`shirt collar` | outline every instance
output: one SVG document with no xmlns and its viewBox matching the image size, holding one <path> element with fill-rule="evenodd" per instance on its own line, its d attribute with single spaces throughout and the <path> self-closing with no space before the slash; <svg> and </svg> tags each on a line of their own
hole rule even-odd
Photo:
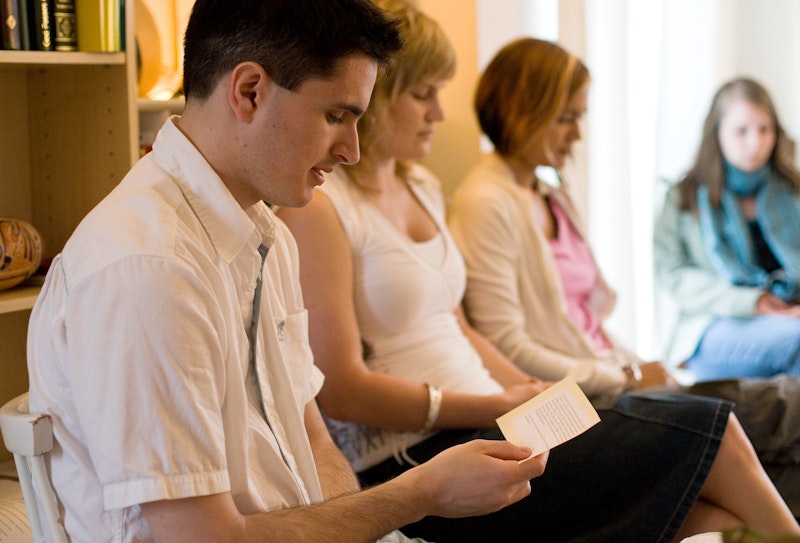
<svg viewBox="0 0 800 543">
<path fill-rule="evenodd" d="M 153 146 L 154 158 L 158 165 L 171 175 L 204 228 L 215 248 L 223 259 L 230 262 L 247 246 L 254 250 L 261 242 L 269 247 L 274 239 L 274 220 L 262 201 L 247 210 L 243 210 L 220 178 L 200 152 L 180 130 L 174 122 L 180 117 L 174 115 L 166 122 L 159 132 Z"/>
</svg>

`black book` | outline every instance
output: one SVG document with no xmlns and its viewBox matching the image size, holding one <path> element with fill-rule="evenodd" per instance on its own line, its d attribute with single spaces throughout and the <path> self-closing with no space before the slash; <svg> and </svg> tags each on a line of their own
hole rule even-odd
<svg viewBox="0 0 800 543">
<path fill-rule="evenodd" d="M 54 44 L 55 51 L 78 51 L 77 40 L 76 15 L 75 0 L 53 0 L 54 26 L 55 39 Z"/>
<path fill-rule="evenodd" d="M 26 0 L 0 0 L 0 29 L 2 32 L 2 49 L 15 50 L 20 50 L 29 49 L 29 44 L 28 37 Z"/>
<path fill-rule="evenodd" d="M 55 31 L 54 33 L 55 22 L 53 10 L 53 0 L 28 0 L 28 13 L 30 37 L 30 49 L 48 51 L 54 50 L 55 46 Z"/>
</svg>

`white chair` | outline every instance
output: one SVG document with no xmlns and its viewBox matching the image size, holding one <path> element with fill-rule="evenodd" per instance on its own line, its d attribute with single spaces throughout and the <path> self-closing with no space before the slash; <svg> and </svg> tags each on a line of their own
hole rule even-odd
<svg viewBox="0 0 800 543">
<path fill-rule="evenodd" d="M 56 495 L 48 475 L 45 456 L 53 447 L 52 424 L 49 415 L 29 413 L 28 394 L 26 393 L 6 403 L 0 410 L 0 428 L 5 446 L 13 454 L 32 533 L 36 542 L 43 541 L 45 533 L 48 541 L 59 543 L 67 543 L 68 539 L 58 507 Z M 45 524 L 41 522 L 40 513 L 44 515 Z"/>
</svg>

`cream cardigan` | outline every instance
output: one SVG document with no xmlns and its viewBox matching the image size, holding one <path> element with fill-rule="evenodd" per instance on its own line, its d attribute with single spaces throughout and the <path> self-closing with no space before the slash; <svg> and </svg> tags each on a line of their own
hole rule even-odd
<svg viewBox="0 0 800 543">
<path fill-rule="evenodd" d="M 546 380 L 558 380 L 571 373 L 587 395 L 595 397 L 622 393 L 627 381 L 622 366 L 638 359 L 609 339 L 615 349 L 602 351 L 595 348 L 590 338 L 570 320 L 559 274 L 546 237 L 535 225 L 532 212 L 532 192 L 516 183 L 512 172 L 497 154 L 484 155 L 455 191 L 450 209 L 449 226 L 466 262 L 468 274 L 465 308 L 470 321 L 516 364 L 527 373 Z M 602 277 L 598 269 L 598 281 L 590 304 L 601 319 L 607 317 L 615 306 L 616 295 Z M 556 199 L 584 238 L 575 209 L 567 193 L 540 182 L 540 192 Z"/>
</svg>

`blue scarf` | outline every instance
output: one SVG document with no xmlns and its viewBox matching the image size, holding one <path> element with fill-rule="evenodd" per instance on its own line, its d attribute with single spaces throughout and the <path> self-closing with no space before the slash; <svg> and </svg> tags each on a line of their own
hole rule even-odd
<svg viewBox="0 0 800 543">
<path fill-rule="evenodd" d="M 739 169 L 724 159 L 725 189 L 740 197 L 750 197 L 754 196 L 768 183 L 771 171 L 771 166 L 767 164 L 761 168 L 752 172 L 746 172 Z"/>
<path fill-rule="evenodd" d="M 769 165 L 754 172 L 744 172 L 725 161 L 725 187 L 722 194 L 720 207 L 711 206 L 707 187 L 701 186 L 697 192 L 700 226 L 704 244 L 710 261 L 718 273 L 734 285 L 761 287 L 788 302 L 800 300 L 800 210 L 795 202 L 795 194 L 787 183 L 775 177 Z M 783 268 L 768 274 L 759 264 L 746 221 L 742 214 L 737 197 L 754 195 L 756 203 L 756 219 L 766 242 Z"/>
</svg>

